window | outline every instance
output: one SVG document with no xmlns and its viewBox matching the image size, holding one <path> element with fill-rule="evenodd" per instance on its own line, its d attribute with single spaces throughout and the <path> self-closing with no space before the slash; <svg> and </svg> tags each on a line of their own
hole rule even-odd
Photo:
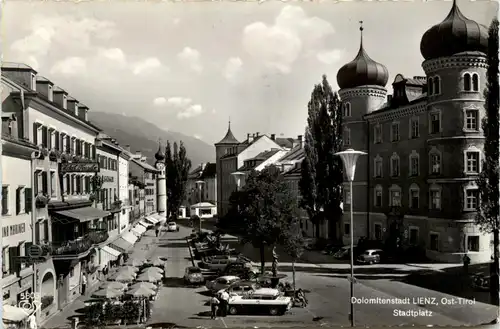
<svg viewBox="0 0 500 329">
<path fill-rule="evenodd" d="M 374 139 L 375 143 L 381 143 L 382 141 L 382 129 L 381 125 L 377 124 L 374 128 Z"/>
<path fill-rule="evenodd" d="M 428 96 L 433 95 L 434 91 L 434 82 L 432 78 L 429 78 L 428 81 Z"/>
<path fill-rule="evenodd" d="M 392 123 L 391 128 L 391 141 L 394 142 L 398 141 L 400 140 L 399 129 L 399 123 Z"/>
<path fill-rule="evenodd" d="M 410 138 L 418 138 L 419 136 L 419 118 L 417 117 L 410 119 Z"/>
<path fill-rule="evenodd" d="M 56 194 L 56 173 L 53 171 L 50 172 L 51 191 L 51 196 L 55 196 Z"/>
<path fill-rule="evenodd" d="M 438 187 L 434 187 L 430 189 L 430 209 L 433 210 L 440 210 L 441 208 L 441 189 L 437 188 Z"/>
<path fill-rule="evenodd" d="M 430 158 L 430 173 L 433 174 L 440 174 L 441 172 L 441 157 L 440 153 L 437 150 L 433 149 L 435 150 L 431 151 Z"/>
<path fill-rule="evenodd" d="M 375 240 L 382 240 L 382 225 L 380 224 L 374 224 L 374 230 Z"/>
<path fill-rule="evenodd" d="M 9 249 L 8 247 L 4 247 L 2 251 L 2 272 L 4 277 L 8 275 L 10 272 L 10 268 L 9 259 L 10 261 Z"/>
<path fill-rule="evenodd" d="M 466 193 L 465 204 L 465 210 L 474 211 L 477 209 L 479 200 L 479 190 L 477 189 L 467 189 L 465 195 Z"/>
<path fill-rule="evenodd" d="M 32 87 L 31 89 L 34 91 L 36 91 L 36 75 L 34 74 L 31 75 L 31 81 L 32 79 L 31 83 Z"/>
<path fill-rule="evenodd" d="M 25 206 L 25 188 L 21 186 L 16 190 L 16 214 L 18 214 L 26 212 Z"/>
<path fill-rule="evenodd" d="M 401 190 L 399 187 L 395 186 L 392 186 L 390 190 L 390 206 L 394 206 L 393 207 L 397 206 L 401 206 Z"/>
<path fill-rule="evenodd" d="M 351 198 L 350 190 L 349 189 L 345 189 L 344 192 L 344 204 L 350 204 Z"/>
<path fill-rule="evenodd" d="M 419 186 L 414 186 L 410 187 L 410 208 L 414 209 L 418 209 L 419 202 L 420 196 L 420 189 L 417 187 Z"/>
<path fill-rule="evenodd" d="M 477 73 L 474 73 L 472 76 L 472 90 L 476 92 L 479 91 L 479 77 Z"/>
<path fill-rule="evenodd" d="M 477 110 L 470 109 L 465 111 L 465 129 L 468 130 L 472 130 L 476 131 L 479 130 L 479 111 Z"/>
<path fill-rule="evenodd" d="M 467 247 L 468 251 L 477 252 L 481 251 L 480 250 L 479 243 L 479 236 L 468 236 L 467 239 Z"/>
<path fill-rule="evenodd" d="M 393 155 L 391 158 L 391 164 L 390 162 L 391 168 L 391 176 L 394 177 L 398 177 L 400 173 L 400 161 L 399 156 L 396 155 L 398 154 L 393 154 Z"/>
<path fill-rule="evenodd" d="M 467 151 L 466 154 L 466 172 L 469 173 L 479 173 L 480 169 L 480 152 L 478 151 Z"/>
<path fill-rule="evenodd" d="M 2 187 L 2 193 L 1 197 L 2 199 L 2 215 L 8 215 L 9 213 L 9 186 L 5 185 L 3 186 Z"/>
<path fill-rule="evenodd" d="M 348 102 L 346 102 L 343 107 L 343 108 L 344 114 L 343 112 L 344 117 L 351 117 L 351 104 Z"/>
<path fill-rule="evenodd" d="M 476 92 L 479 91 L 479 77 L 477 73 L 465 73 L 463 76 L 463 90 L 466 91 L 472 91 Z"/>
<path fill-rule="evenodd" d="M 430 233 L 430 250 L 437 251 L 439 250 L 439 235 L 436 233 Z"/>
<path fill-rule="evenodd" d="M 350 223 L 344 223 L 344 235 L 350 235 Z"/>
<path fill-rule="evenodd" d="M 344 137 L 343 144 L 346 146 L 351 145 L 351 138 L 350 129 L 346 128 L 344 128 L 344 135 L 343 133 Z"/>
<path fill-rule="evenodd" d="M 440 78 L 437 76 L 436 75 L 433 79 L 434 81 L 433 86 L 434 84 L 434 93 L 432 94 L 436 95 L 440 94 Z"/>
<path fill-rule="evenodd" d="M 435 112 L 430 114 L 430 132 L 431 134 L 435 134 L 440 132 L 441 125 L 440 124 L 440 114 L 439 112 Z"/>
<path fill-rule="evenodd" d="M 418 228 L 412 227 L 410 227 L 409 232 L 409 244 L 414 246 L 418 244 L 419 237 L 419 232 Z"/>
<path fill-rule="evenodd" d="M 63 95 L 63 109 L 67 109 L 67 96 L 65 95 Z"/>
<path fill-rule="evenodd" d="M 410 166 L 410 176 L 418 176 L 419 174 L 419 155 L 415 152 L 417 151 L 412 151 L 412 153 L 409 158 Z"/>
<path fill-rule="evenodd" d="M 383 160 L 381 157 L 377 156 L 374 161 L 374 176 L 377 178 L 379 178 L 383 176 Z"/>
<path fill-rule="evenodd" d="M 41 174 L 41 178 L 42 192 L 46 194 L 48 194 L 48 181 L 47 172 L 43 171 Z"/>
<path fill-rule="evenodd" d="M 381 186 L 377 186 L 375 189 L 374 202 L 374 206 L 377 207 L 382 207 L 382 188 Z"/>
<path fill-rule="evenodd" d="M 48 85 L 48 97 L 49 101 L 51 101 L 52 103 L 53 99 L 53 95 L 52 86 L 50 85 Z"/>
<path fill-rule="evenodd" d="M 41 136 L 41 145 L 46 148 L 48 145 L 48 131 L 47 127 L 43 126 L 42 125 L 41 131 L 42 135 Z"/>
<path fill-rule="evenodd" d="M 465 73 L 463 76 L 463 90 L 466 91 L 471 91 L 471 77 L 470 73 Z"/>
</svg>

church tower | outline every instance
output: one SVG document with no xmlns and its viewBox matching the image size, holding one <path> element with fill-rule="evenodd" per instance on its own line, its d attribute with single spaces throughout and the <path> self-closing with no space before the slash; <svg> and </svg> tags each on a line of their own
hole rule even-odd
<svg viewBox="0 0 500 329">
<path fill-rule="evenodd" d="M 363 116 L 378 109 L 385 103 L 387 95 L 386 85 L 389 75 L 386 67 L 370 58 L 364 48 L 363 41 L 363 25 L 360 21 L 360 45 L 356 57 L 350 62 L 341 67 L 337 74 L 337 82 L 340 89 L 339 93 L 343 109 L 343 149 L 352 149 L 369 153 L 369 145 L 370 137 L 368 124 Z M 369 197 L 370 193 L 369 178 L 370 156 L 363 156 L 358 159 L 353 186 L 353 197 L 356 201 L 353 206 L 356 213 L 354 217 L 354 237 L 369 236 Z M 344 200 L 349 200 L 349 186 L 344 185 Z M 348 224 L 343 224 L 341 228 L 342 234 L 349 235 L 349 231 L 345 232 Z M 348 211 L 344 211 L 344 218 L 348 219 L 350 215 Z M 344 201 L 344 209 L 349 210 L 348 206 Z"/>
<path fill-rule="evenodd" d="M 162 148 L 161 142 L 159 142 L 159 148 L 155 155 L 156 163 L 155 161 L 155 166 L 159 171 L 157 178 L 157 209 L 158 213 L 162 218 L 162 224 L 167 221 L 166 215 L 167 217 L 167 201 L 166 184 L 165 161 L 165 154 Z"/>
<path fill-rule="evenodd" d="M 225 175 L 225 174 L 221 165 L 221 157 L 227 154 L 229 150 L 239 145 L 240 143 L 234 136 L 231 130 L 231 121 L 229 121 L 227 133 L 223 139 L 214 145 L 216 149 L 216 176 L 217 198 L 217 213 L 221 216 L 226 215 L 223 211 L 224 206 L 221 204 L 222 196 L 222 189 L 225 184 L 230 184 L 229 179 L 234 179 L 229 175 Z"/>
</svg>

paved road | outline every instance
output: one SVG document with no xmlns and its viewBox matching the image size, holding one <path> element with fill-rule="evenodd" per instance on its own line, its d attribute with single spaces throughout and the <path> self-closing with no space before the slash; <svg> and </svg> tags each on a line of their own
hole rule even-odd
<svg viewBox="0 0 500 329">
<path fill-rule="evenodd" d="M 231 327 L 253 326 L 258 327 L 271 325 L 276 326 L 298 326 L 312 324 L 327 326 L 348 325 L 350 285 L 346 277 L 345 266 L 339 265 L 339 268 L 316 268 L 312 266 L 298 267 L 296 278 L 297 286 L 309 291 L 308 296 L 310 304 L 306 309 L 294 308 L 290 314 L 281 317 L 259 316 L 229 316 L 223 319 L 213 320 L 208 319 L 208 306 L 203 306 L 209 298 L 200 294 L 205 288 L 192 288 L 182 287 L 181 280 L 185 267 L 190 265 L 189 254 L 184 238 L 191 232 L 182 226 L 179 232 L 166 234 L 152 257 L 168 255 L 168 262 L 166 287 L 162 288 L 156 303 L 151 323 L 166 322 L 188 327 Z M 387 269 L 381 266 L 371 268 L 373 273 L 358 280 L 354 289 L 354 296 L 361 298 L 380 298 L 379 304 L 365 304 L 355 305 L 355 320 L 357 325 L 440 325 L 444 326 L 475 325 L 491 321 L 497 313 L 493 306 L 479 303 L 471 305 L 440 305 L 442 299 L 458 301 L 454 297 L 403 283 L 398 281 L 404 273 L 395 269 Z M 421 297 L 436 298 L 437 305 L 393 305 L 381 303 L 390 299 L 406 297 L 413 298 Z M 404 312 L 416 312 L 417 316 L 394 316 L 395 309 Z M 279 268 L 291 278 L 291 274 L 283 265 Z M 427 309 L 428 316 L 423 316 Z"/>
</svg>

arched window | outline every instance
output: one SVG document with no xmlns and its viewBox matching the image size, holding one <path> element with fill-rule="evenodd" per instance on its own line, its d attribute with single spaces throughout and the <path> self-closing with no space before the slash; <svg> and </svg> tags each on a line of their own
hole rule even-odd
<svg viewBox="0 0 500 329">
<path fill-rule="evenodd" d="M 434 82 L 433 78 L 429 78 L 428 83 L 428 95 L 433 95 L 434 93 Z"/>
<path fill-rule="evenodd" d="M 393 184 L 390 188 L 389 191 L 390 195 L 389 196 L 389 202 L 391 207 L 396 207 L 401 206 L 401 196 L 402 198 L 401 188 L 397 185 Z"/>
<path fill-rule="evenodd" d="M 479 77 L 477 73 L 474 73 L 472 76 L 472 91 L 479 91 Z"/>
<path fill-rule="evenodd" d="M 347 102 L 345 103 L 343 108 L 344 112 L 343 116 L 346 117 L 351 117 L 351 106 L 350 102 Z"/>
<path fill-rule="evenodd" d="M 414 150 L 412 150 L 412 152 L 409 156 L 409 163 L 410 165 L 409 176 L 418 176 L 419 174 L 419 154 Z"/>
<path fill-rule="evenodd" d="M 390 161 L 391 177 L 398 177 L 400 174 L 400 160 L 399 156 L 395 153 L 392 154 Z"/>
<path fill-rule="evenodd" d="M 382 207 L 383 203 L 383 189 L 381 185 L 377 185 L 374 190 L 374 206 L 377 207 Z"/>
<path fill-rule="evenodd" d="M 440 94 L 440 79 L 437 75 L 435 78 L 434 76 L 434 94 L 436 95 Z"/>
<path fill-rule="evenodd" d="M 441 153 L 437 148 L 433 147 L 429 153 L 429 173 L 432 174 L 440 174 L 441 172 L 441 164 L 442 160 Z"/>
<path fill-rule="evenodd" d="M 471 91 L 471 77 L 470 73 L 465 73 L 463 76 L 463 90 L 466 91 Z"/>
<path fill-rule="evenodd" d="M 429 209 L 434 210 L 441 210 L 442 190 L 440 186 L 436 184 L 432 184 L 429 188 L 429 198 L 430 202 L 429 203 Z"/>
<path fill-rule="evenodd" d="M 409 189 L 409 205 L 411 209 L 418 209 L 419 207 L 419 202 L 420 190 L 418 185 L 416 184 L 412 184 Z"/>
</svg>

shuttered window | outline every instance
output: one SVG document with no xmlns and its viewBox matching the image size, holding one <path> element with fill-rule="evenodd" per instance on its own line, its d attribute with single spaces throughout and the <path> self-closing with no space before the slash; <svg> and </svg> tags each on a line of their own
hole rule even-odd
<svg viewBox="0 0 500 329">
<path fill-rule="evenodd" d="M 42 145 L 43 147 L 47 147 L 48 145 L 48 131 L 47 127 L 43 126 L 42 129 Z"/>
<path fill-rule="evenodd" d="M 19 248 L 20 247 L 17 246 L 13 247 L 9 247 L 9 261 L 10 265 L 9 272 L 11 274 L 18 273 L 20 270 L 20 263 L 18 258 L 20 255 Z"/>
<path fill-rule="evenodd" d="M 25 208 L 25 212 L 28 213 L 32 211 L 32 188 L 24 188 L 24 192 Z"/>
<path fill-rule="evenodd" d="M 41 173 L 42 181 L 42 189 L 43 193 L 48 194 L 48 180 L 47 171 L 46 173 L 45 171 Z"/>
<path fill-rule="evenodd" d="M 38 145 L 38 125 L 37 123 L 33 123 L 33 143 L 36 145 Z"/>
<path fill-rule="evenodd" d="M 20 188 L 19 187 L 16 191 L 16 214 L 19 214 L 21 211 L 21 195 L 22 189 Z"/>
<path fill-rule="evenodd" d="M 60 134 L 57 130 L 55 133 L 55 144 L 54 146 L 56 150 L 61 150 L 60 139 Z"/>
</svg>

